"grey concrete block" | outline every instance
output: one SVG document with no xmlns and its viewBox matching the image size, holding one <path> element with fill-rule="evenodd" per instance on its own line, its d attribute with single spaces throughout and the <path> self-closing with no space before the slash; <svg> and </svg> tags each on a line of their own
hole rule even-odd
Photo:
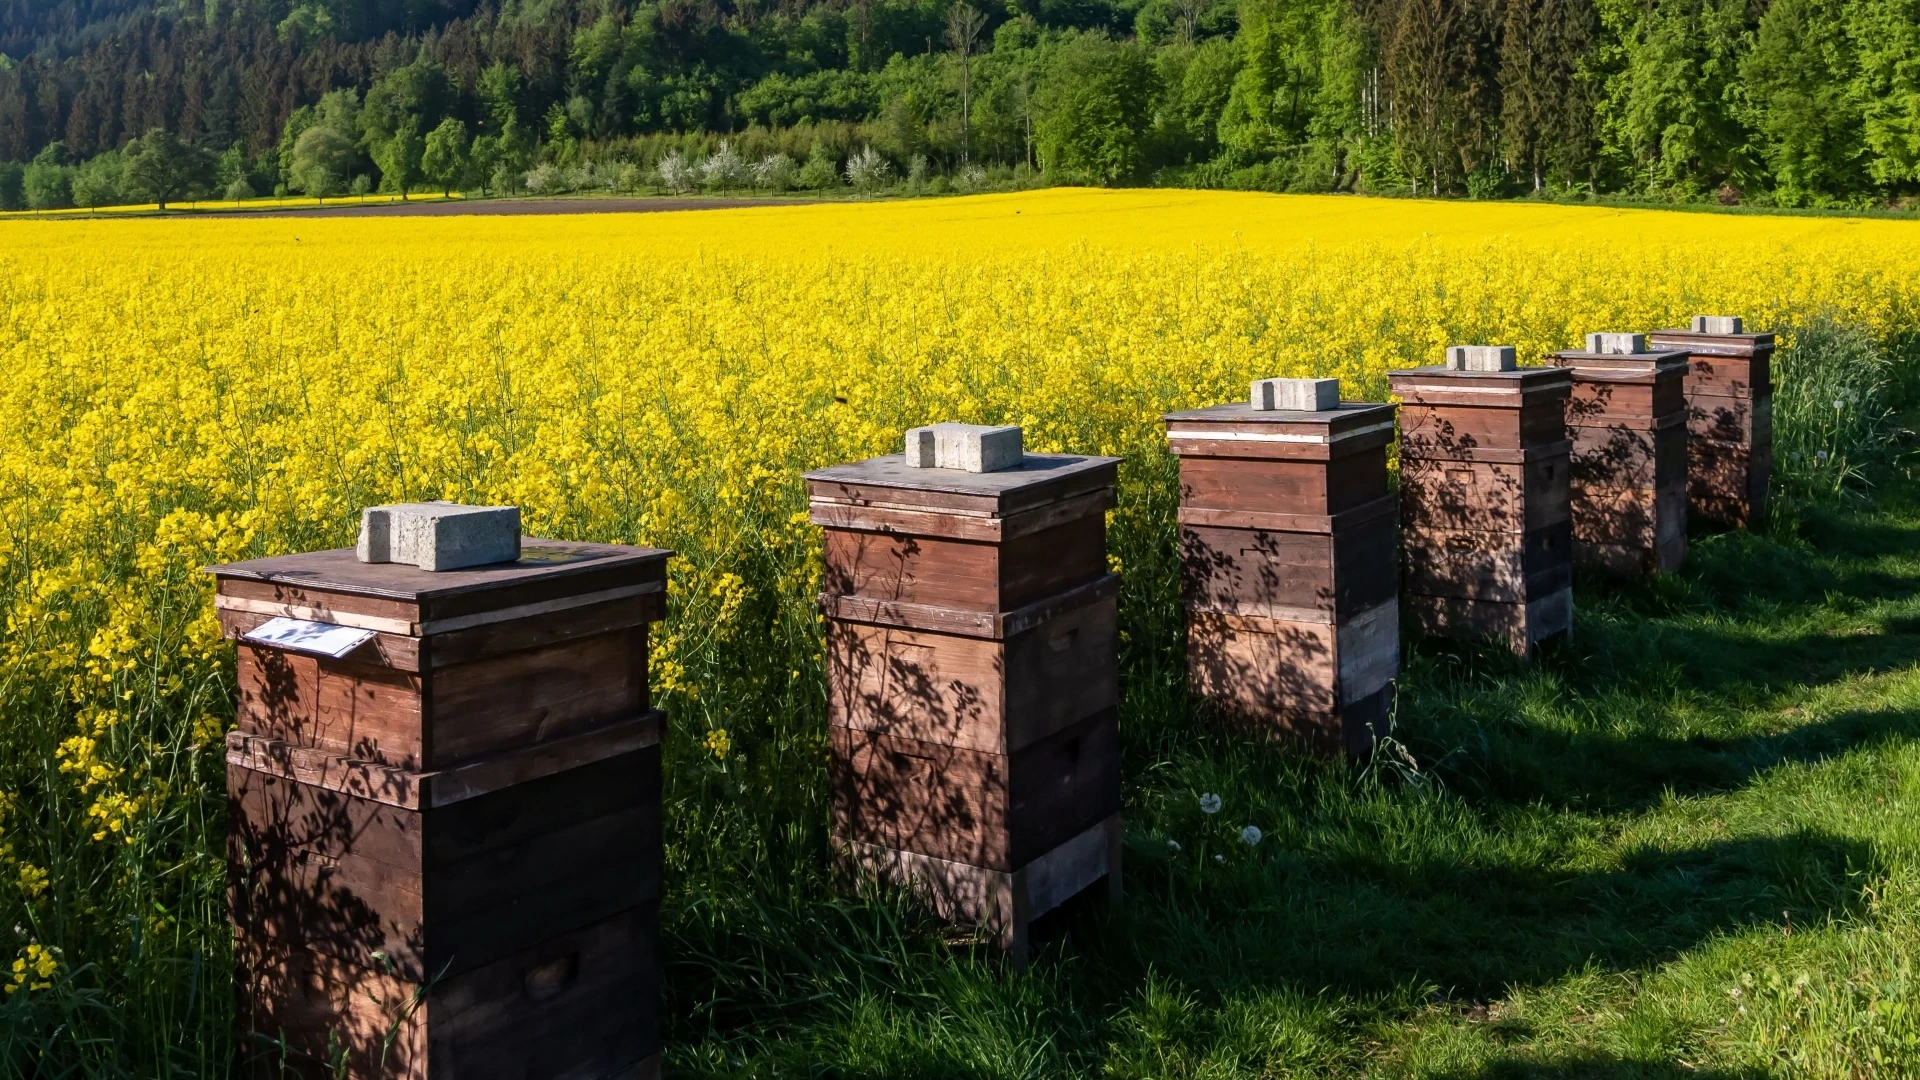
<svg viewBox="0 0 1920 1080">
<path fill-rule="evenodd" d="M 1271 378 L 1254 381 L 1251 388 L 1251 407 L 1258 411 L 1324 411 L 1339 408 L 1340 388 L 1338 378 Z"/>
<path fill-rule="evenodd" d="M 906 431 L 904 452 L 907 465 L 924 469 L 937 467 L 937 437 L 933 427 L 920 427 Z"/>
<path fill-rule="evenodd" d="M 905 442 L 905 462 L 912 467 L 947 469 L 977 473 L 994 472 L 1020 465 L 1024 459 L 1022 428 L 1015 426 L 996 426 L 943 423 L 908 430 Z"/>
<path fill-rule="evenodd" d="M 1743 333 L 1743 318 L 1735 316 L 1717 316 L 1697 315 L 1692 317 L 1692 331 L 1696 333 L 1717 334 L 1723 335 Z"/>
<path fill-rule="evenodd" d="M 1453 370 L 1497 372 L 1517 370 L 1516 350 L 1511 346 L 1471 345 L 1456 345 L 1448 347 L 1446 354 L 1446 368 Z"/>
<path fill-rule="evenodd" d="M 520 512 L 517 506 L 476 507 L 447 502 L 424 502 L 377 506 L 364 509 L 356 554 L 362 562 L 408 563 L 429 571 L 443 571 L 517 560 L 520 556 Z"/>
<path fill-rule="evenodd" d="M 1595 354 L 1610 355 L 1629 355 L 1645 353 L 1647 349 L 1647 339 L 1645 334 L 1631 333 L 1598 332 L 1587 334 L 1587 352 Z"/>
</svg>

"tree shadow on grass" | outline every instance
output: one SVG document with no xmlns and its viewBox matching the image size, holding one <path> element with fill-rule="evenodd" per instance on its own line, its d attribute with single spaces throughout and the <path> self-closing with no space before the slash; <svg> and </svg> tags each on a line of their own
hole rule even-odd
<svg viewBox="0 0 1920 1080">
<path fill-rule="evenodd" d="M 1470 1070 L 1448 1071 L 1432 1074 L 1434 1080 L 1684 1080 L 1759 1080 L 1772 1074 L 1760 1070 L 1701 1068 L 1675 1061 L 1632 1060 L 1604 1054 L 1546 1062 L 1498 1061 Z"/>
<path fill-rule="evenodd" d="M 1640 970 L 1672 960 L 1715 936 L 1759 928 L 1791 929 L 1864 910 L 1861 886 L 1881 872 L 1868 845 L 1811 831 L 1631 853 L 1615 869 L 1584 871 L 1484 857 L 1459 857 L 1436 835 L 1431 854 L 1389 855 L 1384 845 L 1350 829 L 1308 840 L 1308 846 L 1250 853 L 1223 867 L 1144 844 L 1128 849 L 1131 899 L 1107 918 L 1084 919 L 1073 928 L 1074 949 L 1098 955 L 1097 968 L 1161 972 L 1189 985 L 1365 996 L 1426 984 L 1446 995 L 1482 1000 L 1502 996 L 1515 986 L 1539 987 L 1595 969 L 1613 972 Z"/>
</svg>

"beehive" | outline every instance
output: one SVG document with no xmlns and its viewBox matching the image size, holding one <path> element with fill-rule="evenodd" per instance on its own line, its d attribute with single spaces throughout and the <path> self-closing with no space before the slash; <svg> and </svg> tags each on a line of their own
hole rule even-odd
<svg viewBox="0 0 1920 1080">
<path fill-rule="evenodd" d="M 1772 386 L 1769 367 L 1775 348 L 1775 334 L 1745 332 L 1738 318 L 1698 316 L 1691 330 L 1655 330 L 1648 335 L 1651 348 L 1684 350 L 1691 358 L 1686 383 L 1689 442 L 1689 506 L 1692 513 L 1708 521 L 1744 528 L 1766 514 L 1772 466 Z"/>
<path fill-rule="evenodd" d="M 1569 454 L 1563 411 L 1572 388 L 1572 372 L 1554 367 L 1515 368 L 1508 349 L 1504 369 L 1478 370 L 1439 365 L 1389 372 L 1390 388 L 1401 399 L 1400 498 L 1406 607 L 1410 620 L 1425 633 L 1456 638 L 1501 640 L 1528 656 L 1539 642 L 1570 630 L 1572 613 Z"/>
<path fill-rule="evenodd" d="M 1190 686 L 1227 718 L 1256 733 L 1296 740 L 1324 754 L 1364 754 L 1386 729 L 1399 662 L 1396 500 L 1388 487 L 1387 450 L 1394 433 L 1393 405 L 1337 402 L 1330 408 L 1266 409 L 1244 402 L 1169 414 L 1164 418 L 1172 451 L 1180 458 L 1180 531 Z"/>
<path fill-rule="evenodd" d="M 1574 559 L 1620 576 L 1678 569 L 1687 552 L 1687 409 L 1684 386 L 1689 357 L 1682 351 L 1648 351 L 1643 335 L 1608 335 L 1625 339 L 1619 351 L 1578 350 L 1553 353 L 1550 360 L 1573 373 L 1573 388 L 1564 413 L 1571 443 L 1570 500 Z"/>
<path fill-rule="evenodd" d="M 238 644 L 238 726 L 228 737 L 230 900 L 236 931 L 240 1016 L 259 1075 L 281 1075 L 281 1052 L 269 1045 L 284 1038 L 293 1074 L 332 1076 L 326 1060 L 341 1053 L 352 1077 L 630 1076 L 659 1068 L 660 713 L 649 706 L 646 634 L 664 612 L 666 551 L 524 539 L 518 561 L 436 573 L 401 564 L 361 563 L 350 548 L 216 566 L 220 620 Z M 343 635 L 367 640 L 337 658 L 300 641 Z M 275 633 L 304 623 L 322 636 Z"/>
<path fill-rule="evenodd" d="M 897 454 L 807 473 L 812 520 L 823 527 L 834 837 L 847 869 L 916 888 L 946 919 L 993 928 L 1017 963 L 1024 963 L 1030 922 L 1104 877 L 1115 893 L 1119 886 L 1119 762 L 1117 738 L 1117 579 L 1106 566 L 1105 512 L 1113 507 L 1117 460 L 1103 457 L 1024 454 L 1009 468 L 983 472 L 914 467 Z"/>
</svg>

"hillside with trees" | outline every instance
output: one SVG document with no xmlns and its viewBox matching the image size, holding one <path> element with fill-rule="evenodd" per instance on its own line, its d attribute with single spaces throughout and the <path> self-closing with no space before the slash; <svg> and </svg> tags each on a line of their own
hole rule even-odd
<svg viewBox="0 0 1920 1080">
<path fill-rule="evenodd" d="M 1903 205 L 1920 193 L 1920 0 L 1002 0 L 507 0 L 501 7 L 464 0 L 0 0 L 0 206 L 34 208 L 286 192 L 794 189 L 901 184 L 936 190 L 1046 181 L 1503 197 L 1535 193 L 1797 206 Z"/>
</svg>

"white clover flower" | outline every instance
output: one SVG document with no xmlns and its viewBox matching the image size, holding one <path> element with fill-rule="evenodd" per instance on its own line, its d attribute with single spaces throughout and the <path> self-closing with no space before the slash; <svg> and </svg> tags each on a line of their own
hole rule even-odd
<svg viewBox="0 0 1920 1080">
<path fill-rule="evenodd" d="M 1176 839 L 1168 838 L 1165 842 L 1170 853 L 1177 853 L 1182 850 L 1182 846 Z"/>
<path fill-rule="evenodd" d="M 1241 841 L 1250 846 L 1257 845 L 1263 838 L 1262 830 L 1255 826 L 1249 825 L 1241 830 L 1240 837 Z"/>
<path fill-rule="evenodd" d="M 1199 799 L 1199 806 L 1203 813 L 1210 815 L 1218 813 L 1222 807 L 1222 798 L 1216 793 L 1203 793 Z"/>
</svg>

